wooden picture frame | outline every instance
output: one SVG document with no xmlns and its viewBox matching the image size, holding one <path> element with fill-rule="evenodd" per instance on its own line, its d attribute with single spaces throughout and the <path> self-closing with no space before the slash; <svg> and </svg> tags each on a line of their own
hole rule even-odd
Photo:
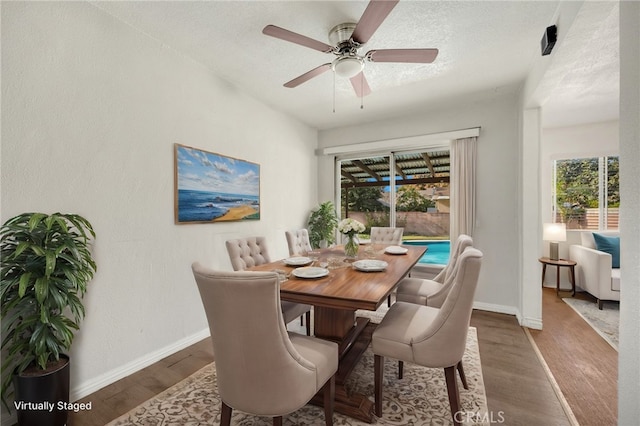
<svg viewBox="0 0 640 426">
<path fill-rule="evenodd" d="M 174 153 L 174 215 L 176 224 L 199 223 L 260 220 L 260 165 L 255 163 L 175 143 Z"/>
</svg>

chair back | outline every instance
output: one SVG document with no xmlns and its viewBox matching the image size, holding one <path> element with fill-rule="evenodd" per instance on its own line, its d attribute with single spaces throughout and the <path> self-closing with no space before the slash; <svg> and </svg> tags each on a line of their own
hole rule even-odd
<svg viewBox="0 0 640 426">
<path fill-rule="evenodd" d="M 453 247 L 451 247 L 450 257 L 449 261 L 445 267 L 433 280 L 438 282 L 443 283 L 452 276 L 455 269 L 456 263 L 459 255 L 463 253 L 466 248 L 473 245 L 473 239 L 468 235 L 464 234 L 460 234 L 454 243 Z"/>
<path fill-rule="evenodd" d="M 277 274 L 272 272 L 228 272 L 214 271 L 194 262 L 192 269 L 201 297 L 210 329 L 213 346 L 218 389 L 221 399 L 230 407 L 256 415 L 271 416 L 282 415 L 296 410 L 310 400 L 317 391 L 316 366 L 302 357 L 291 342 L 286 330 L 280 307 L 279 282 Z"/>
<path fill-rule="evenodd" d="M 267 247 L 266 237 L 248 237 L 244 238 L 231 240 L 226 241 L 226 246 L 234 271 L 243 271 L 251 267 L 271 262 Z"/>
<path fill-rule="evenodd" d="M 372 244 L 379 244 L 398 245 L 402 243 L 403 232 L 403 228 L 389 227 L 371 227 L 370 238 Z"/>
<path fill-rule="evenodd" d="M 414 359 L 419 364 L 434 367 L 447 367 L 455 365 L 461 360 L 465 350 L 467 334 L 473 305 L 473 301 L 481 266 L 482 252 L 472 247 L 468 247 L 459 257 L 453 276 L 453 284 L 436 316 L 426 329 L 415 338 L 412 343 Z"/>
<path fill-rule="evenodd" d="M 286 231 L 285 233 L 288 245 L 289 251 L 289 256 L 304 254 L 313 250 L 310 243 L 309 235 L 308 230 L 303 228 L 295 231 Z"/>
<path fill-rule="evenodd" d="M 468 247 L 472 247 L 473 242 L 472 238 L 466 235 L 462 235 L 458 237 L 451 253 L 451 259 L 447 265 L 433 280 L 442 284 L 442 286 L 434 293 L 429 295 L 427 299 L 427 305 L 430 306 L 440 308 L 444 302 L 454 282 L 454 277 L 459 257 Z"/>
</svg>

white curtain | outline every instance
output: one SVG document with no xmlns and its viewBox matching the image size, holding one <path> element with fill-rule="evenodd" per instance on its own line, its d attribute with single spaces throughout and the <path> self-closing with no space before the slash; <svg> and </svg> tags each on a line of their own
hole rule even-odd
<svg viewBox="0 0 640 426">
<path fill-rule="evenodd" d="M 450 202 L 451 206 L 450 219 L 450 238 L 452 242 L 461 234 L 465 234 L 473 236 L 473 231 L 475 220 L 475 193 L 476 186 L 475 181 L 477 137 L 471 137 L 452 141 L 450 149 Z"/>
</svg>

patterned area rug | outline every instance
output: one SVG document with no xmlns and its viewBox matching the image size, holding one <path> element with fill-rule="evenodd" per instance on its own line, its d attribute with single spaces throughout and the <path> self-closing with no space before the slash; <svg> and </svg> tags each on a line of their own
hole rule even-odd
<svg viewBox="0 0 640 426">
<path fill-rule="evenodd" d="M 573 308 L 583 319 L 615 349 L 618 350 L 619 327 L 619 303 L 615 302 L 604 302 L 602 310 L 598 309 L 597 303 L 586 300 L 571 298 L 563 298 L 563 301 Z"/>
<path fill-rule="evenodd" d="M 397 379 L 397 363 L 387 359 L 385 371 L 383 418 L 375 418 L 374 425 L 451 425 L 452 423 L 443 370 L 420 367 L 406 363 L 403 380 Z M 217 425 L 220 420 L 220 401 L 217 393 L 215 367 L 212 363 L 181 382 L 110 423 L 109 426 L 136 425 L 170 426 L 179 425 Z M 465 390 L 459 381 L 462 408 L 461 419 L 465 425 L 489 425 L 489 419 L 475 328 L 470 327 L 463 362 L 470 390 Z M 349 390 L 358 391 L 373 399 L 373 355 L 369 348 L 348 379 L 347 386 Z M 284 417 L 284 425 L 324 425 L 323 408 L 308 405 Z M 232 425 L 268 426 L 272 424 L 271 419 L 249 415 L 234 410 Z M 367 425 L 368 424 L 335 412 L 333 424 L 345 426 Z"/>
</svg>

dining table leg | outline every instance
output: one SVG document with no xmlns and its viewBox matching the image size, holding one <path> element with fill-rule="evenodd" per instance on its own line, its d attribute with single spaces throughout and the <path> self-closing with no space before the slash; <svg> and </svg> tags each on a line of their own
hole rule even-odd
<svg viewBox="0 0 640 426">
<path fill-rule="evenodd" d="M 368 423 L 372 423 L 374 419 L 373 402 L 364 395 L 356 392 L 348 392 L 344 384 L 370 344 L 375 325 L 366 318 L 356 316 L 354 310 L 328 308 L 315 306 L 314 311 L 314 333 L 315 337 L 333 341 L 339 344 L 339 366 L 336 376 L 335 411 Z M 315 405 L 323 405 L 323 395 L 319 392 L 312 401 Z"/>
</svg>

